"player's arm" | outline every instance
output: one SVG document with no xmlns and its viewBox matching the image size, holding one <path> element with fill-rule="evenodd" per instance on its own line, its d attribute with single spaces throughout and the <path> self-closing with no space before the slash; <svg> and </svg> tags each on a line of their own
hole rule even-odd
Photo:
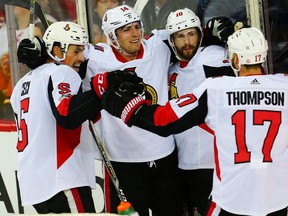
<svg viewBox="0 0 288 216">
<path fill-rule="evenodd" d="M 91 83 L 91 90 L 86 91 L 82 93 L 81 86 L 81 81 L 74 71 L 68 76 L 71 83 L 62 82 L 54 85 L 51 77 L 48 87 L 49 97 L 52 110 L 55 117 L 57 121 L 62 127 L 70 129 L 74 129 L 81 125 L 84 121 L 89 120 L 97 120 L 100 115 L 100 112 L 102 108 L 101 101 L 102 95 L 105 91 L 108 86 L 119 88 L 122 82 L 129 82 L 138 92 L 142 92 L 143 90 L 142 78 L 136 76 L 136 73 L 128 71 L 118 71 L 106 72 L 102 74 L 98 74 L 92 78 Z M 62 98 L 61 99 L 60 103 L 56 106 L 58 98 Z M 63 76 L 59 71 L 56 76 Z M 74 77 L 75 83 L 70 80 Z M 76 89 L 77 93 L 72 89 Z"/>
<path fill-rule="evenodd" d="M 152 107 L 146 105 L 142 107 L 144 108 L 139 110 L 139 117 L 136 118 L 134 125 L 157 134 L 161 136 L 168 136 L 174 134 L 180 133 L 194 126 L 204 123 L 207 114 L 206 97 L 206 93 L 200 97 L 198 101 L 198 105 L 194 108 L 188 111 L 182 116 L 177 116 L 174 112 L 173 108 L 171 107 L 171 103 L 175 103 L 177 100 L 170 101 L 165 104 L 167 105 L 162 106 Z M 178 108 L 181 109 L 181 107 Z"/>
<path fill-rule="evenodd" d="M 102 104 L 104 109 L 114 116 L 122 119 L 124 123 L 130 126 L 134 125 L 157 134 L 163 136 L 167 136 L 182 132 L 196 125 L 203 123 L 207 113 L 207 94 L 205 90 L 198 99 L 192 94 L 183 95 L 177 99 L 169 101 L 163 106 L 155 105 L 150 106 L 148 101 L 139 96 L 128 91 L 121 91 L 113 89 L 108 89 L 103 95 Z"/>
<path fill-rule="evenodd" d="M 80 126 L 84 121 L 88 120 L 95 120 L 100 113 L 100 111 L 102 108 L 100 99 L 96 92 L 92 89 L 86 92 L 82 92 L 81 87 L 81 80 L 77 73 L 71 68 L 65 66 L 60 65 L 58 70 L 49 77 L 48 85 L 47 87 L 49 100 L 51 109 L 54 116 L 57 122 L 61 127 L 69 129 L 74 129 Z"/>
</svg>

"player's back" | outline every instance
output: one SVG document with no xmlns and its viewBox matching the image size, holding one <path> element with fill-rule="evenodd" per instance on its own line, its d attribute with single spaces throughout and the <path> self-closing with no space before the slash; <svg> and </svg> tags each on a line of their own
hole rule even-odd
<svg viewBox="0 0 288 216">
<path fill-rule="evenodd" d="M 212 195 L 215 202 L 227 211 L 239 214 L 250 215 L 263 215 L 283 208 L 288 205 L 288 184 L 287 180 L 288 174 L 288 103 L 288 76 L 280 75 L 236 77 L 238 78 L 229 77 L 210 79 L 204 84 L 207 88 L 208 100 L 208 113 L 206 119 L 208 126 L 213 129 L 216 136 L 215 155 L 216 166 L 214 178 L 214 183 Z"/>
</svg>

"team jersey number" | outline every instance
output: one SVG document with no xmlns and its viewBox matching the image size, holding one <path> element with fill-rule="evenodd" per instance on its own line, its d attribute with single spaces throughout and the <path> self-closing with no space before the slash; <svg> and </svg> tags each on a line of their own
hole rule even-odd
<svg viewBox="0 0 288 216">
<path fill-rule="evenodd" d="M 281 122 L 281 111 L 273 111 L 253 110 L 253 125 L 263 125 L 265 121 L 270 123 L 266 136 L 264 140 L 262 151 L 263 157 L 263 162 L 272 162 L 271 153 L 272 148 L 276 137 L 278 133 Z M 235 127 L 235 133 L 237 148 L 238 150 L 234 158 L 235 163 L 241 163 L 250 162 L 251 154 L 247 147 L 246 142 L 246 112 L 245 110 L 236 111 L 232 117 L 232 123 Z"/>
<path fill-rule="evenodd" d="M 28 144 L 28 131 L 26 122 L 22 115 L 22 111 L 23 113 L 27 113 L 29 109 L 29 98 L 25 98 L 27 99 L 22 100 L 20 104 L 21 104 L 20 120 L 19 124 L 17 124 L 18 129 L 18 133 L 21 134 L 22 139 L 20 141 L 19 139 L 19 135 L 18 138 L 17 148 L 18 152 L 22 152 Z"/>
</svg>

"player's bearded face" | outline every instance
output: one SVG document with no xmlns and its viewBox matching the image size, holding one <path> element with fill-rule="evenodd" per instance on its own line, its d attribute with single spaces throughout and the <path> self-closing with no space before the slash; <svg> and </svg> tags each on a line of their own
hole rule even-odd
<svg viewBox="0 0 288 216">
<path fill-rule="evenodd" d="M 197 51 L 200 42 L 197 30 L 194 28 L 190 28 L 188 29 L 187 29 L 174 33 L 174 42 L 177 52 L 178 56 L 182 58 L 183 60 L 187 60 L 187 61 L 191 60 Z"/>
<path fill-rule="evenodd" d="M 131 54 L 137 54 L 140 50 L 142 38 L 142 27 L 140 23 L 140 22 L 137 21 L 120 28 L 116 30 L 117 39 L 120 46 L 126 53 Z"/>
<path fill-rule="evenodd" d="M 67 51 L 65 60 L 62 63 L 67 65 L 71 67 L 77 72 L 79 72 L 80 64 L 85 61 L 85 59 L 83 55 L 84 47 L 83 45 L 69 45 L 69 47 Z"/>
</svg>

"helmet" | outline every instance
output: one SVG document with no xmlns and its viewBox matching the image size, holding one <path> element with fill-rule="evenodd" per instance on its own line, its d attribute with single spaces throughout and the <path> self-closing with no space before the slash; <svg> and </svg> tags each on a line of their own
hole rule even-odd
<svg viewBox="0 0 288 216">
<path fill-rule="evenodd" d="M 50 25 L 45 32 L 43 38 L 48 54 L 55 60 L 59 62 L 64 60 L 66 57 L 66 53 L 70 44 L 77 45 L 84 45 L 88 43 L 88 36 L 84 28 L 83 28 L 79 25 L 75 23 L 66 21 L 59 21 L 61 22 L 56 22 Z M 55 42 L 59 42 L 62 50 L 64 54 L 62 60 L 57 57 L 52 56 L 51 52 L 54 44 Z"/>
<path fill-rule="evenodd" d="M 267 53 L 268 47 L 267 42 L 262 32 L 258 29 L 254 27 L 248 28 L 243 28 L 235 32 L 230 36 L 229 35 L 227 43 L 228 47 L 228 57 L 230 64 L 235 53 L 239 59 L 238 69 L 234 68 L 232 64 L 231 65 L 237 77 L 241 65 L 250 65 L 259 64 L 265 62 L 267 57 Z"/>
<path fill-rule="evenodd" d="M 202 31 L 201 23 L 199 17 L 191 10 L 187 8 L 183 8 L 185 9 L 179 9 L 174 12 L 170 13 L 167 19 L 166 30 L 167 30 L 169 35 L 168 40 L 168 41 L 174 52 L 179 60 L 181 60 L 177 53 L 173 40 L 172 34 L 179 31 L 190 28 L 198 28 L 201 34 L 201 36 L 199 46 L 200 46 L 202 39 L 203 34 Z"/>
<path fill-rule="evenodd" d="M 102 22 L 102 29 L 106 37 L 108 42 L 113 45 L 116 49 L 121 50 L 122 50 L 119 44 L 117 39 L 116 32 L 117 29 L 133 22 L 138 21 L 140 22 L 141 26 L 143 26 L 140 16 L 134 9 L 127 5 L 121 5 L 119 6 L 111 9 L 107 11 L 106 12 L 103 17 Z M 143 27 L 142 29 L 142 36 L 143 34 Z"/>
<path fill-rule="evenodd" d="M 200 20 L 198 16 L 191 10 L 187 8 L 183 8 L 185 9 L 180 9 L 170 13 L 167 19 L 166 29 L 170 35 L 174 33 L 188 28 L 197 27 L 200 29 L 200 30 L 202 34 L 202 29 Z"/>
</svg>

